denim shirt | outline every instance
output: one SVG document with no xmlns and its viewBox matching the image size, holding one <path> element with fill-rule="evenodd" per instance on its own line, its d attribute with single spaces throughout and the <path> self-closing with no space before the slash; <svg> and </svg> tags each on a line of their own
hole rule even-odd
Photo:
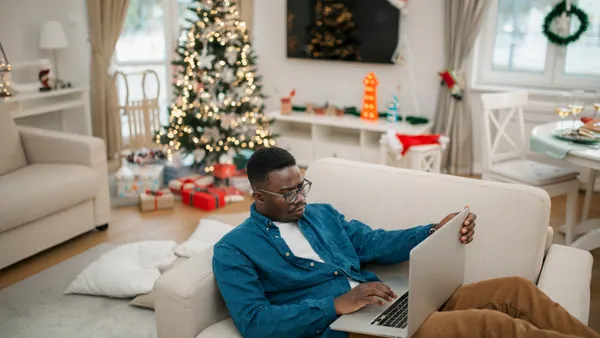
<svg viewBox="0 0 600 338">
<path fill-rule="evenodd" d="M 349 221 L 329 204 L 308 204 L 298 226 L 314 250 L 325 263 L 295 256 L 282 237 L 277 226 L 251 206 L 251 215 L 247 220 L 224 236 L 214 247 L 213 268 L 216 281 L 234 322 L 243 337 L 277 338 L 312 337 L 347 337 L 347 333 L 330 330 L 329 325 L 338 318 L 333 299 L 351 290 L 348 277 L 359 282 L 379 281 L 375 274 L 361 269 L 361 264 L 373 262 L 384 264 L 398 263 L 409 259 L 410 250 L 426 238 L 431 225 L 419 226 L 410 229 L 389 231 L 372 229 L 364 223 L 354 220 Z"/>
</svg>

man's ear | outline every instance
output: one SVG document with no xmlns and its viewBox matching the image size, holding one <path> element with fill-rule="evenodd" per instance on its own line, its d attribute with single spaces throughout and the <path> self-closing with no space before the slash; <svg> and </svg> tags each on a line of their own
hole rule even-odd
<svg viewBox="0 0 600 338">
<path fill-rule="evenodd" d="M 255 203 L 260 204 L 264 204 L 264 195 L 257 191 L 253 191 L 253 196 Z"/>
</svg>

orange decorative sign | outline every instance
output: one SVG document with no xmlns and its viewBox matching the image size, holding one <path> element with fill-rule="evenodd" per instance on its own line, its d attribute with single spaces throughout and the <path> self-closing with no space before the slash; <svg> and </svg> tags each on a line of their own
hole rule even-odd
<svg viewBox="0 0 600 338">
<path fill-rule="evenodd" d="M 378 119 L 379 115 L 377 108 L 377 87 L 379 82 L 375 74 L 371 72 L 365 78 L 363 82 L 364 86 L 363 105 L 361 113 L 361 119 L 373 121 Z"/>
</svg>

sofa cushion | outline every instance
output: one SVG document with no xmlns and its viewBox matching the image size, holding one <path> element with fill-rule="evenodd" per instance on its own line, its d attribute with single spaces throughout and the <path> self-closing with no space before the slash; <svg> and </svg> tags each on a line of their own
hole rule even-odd
<svg viewBox="0 0 600 338">
<path fill-rule="evenodd" d="M 233 321 L 230 317 L 227 319 L 222 321 L 214 324 L 208 327 L 199 334 L 196 338 L 220 338 L 224 337 L 231 338 L 242 338 Z"/>
<path fill-rule="evenodd" d="M 33 164 L 0 176 L 0 227 L 0 233 L 65 209 L 93 198 L 99 189 L 96 173 L 90 168 L 79 165 L 55 164 Z"/>
<path fill-rule="evenodd" d="M 11 113 L 0 110 L 0 176 L 23 167 L 27 165 L 26 157 L 21 142 L 20 136 Z"/>
<path fill-rule="evenodd" d="M 577 178 L 579 172 L 565 168 L 543 163 L 527 160 L 512 160 L 492 165 L 491 173 L 522 182 L 529 185 L 541 186 L 569 181 Z"/>
</svg>

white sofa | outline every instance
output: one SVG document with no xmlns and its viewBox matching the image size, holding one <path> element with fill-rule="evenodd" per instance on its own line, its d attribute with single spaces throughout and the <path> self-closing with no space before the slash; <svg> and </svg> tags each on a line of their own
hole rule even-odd
<svg viewBox="0 0 600 338">
<path fill-rule="evenodd" d="M 110 208 L 106 152 L 103 140 L 96 138 L 26 127 L 17 127 L 10 112 L 2 111 L 0 102 L 0 269 L 95 228 L 102 230 L 107 228 L 110 217 Z"/>
<path fill-rule="evenodd" d="M 537 188 L 513 184 L 500 183 L 400 169 L 336 159 L 324 159 L 315 162 L 309 167 L 306 175 L 313 183 L 313 188 L 308 197 L 309 202 L 324 202 L 332 204 L 349 218 L 358 218 L 375 228 L 396 229 L 438 221 L 450 212 L 461 210 L 467 204 L 477 215 L 477 229 L 474 241 L 467 247 L 468 253 L 465 283 L 505 276 L 522 276 L 533 281 L 554 300 L 583 322 L 588 323 L 592 258 L 590 252 L 559 245 L 551 245 L 553 233 L 549 226 L 550 200 L 546 192 Z M 199 338 L 240 337 L 229 316 L 212 274 L 212 249 L 186 261 L 161 277 L 156 284 L 156 314 L 158 337 Z"/>
</svg>

